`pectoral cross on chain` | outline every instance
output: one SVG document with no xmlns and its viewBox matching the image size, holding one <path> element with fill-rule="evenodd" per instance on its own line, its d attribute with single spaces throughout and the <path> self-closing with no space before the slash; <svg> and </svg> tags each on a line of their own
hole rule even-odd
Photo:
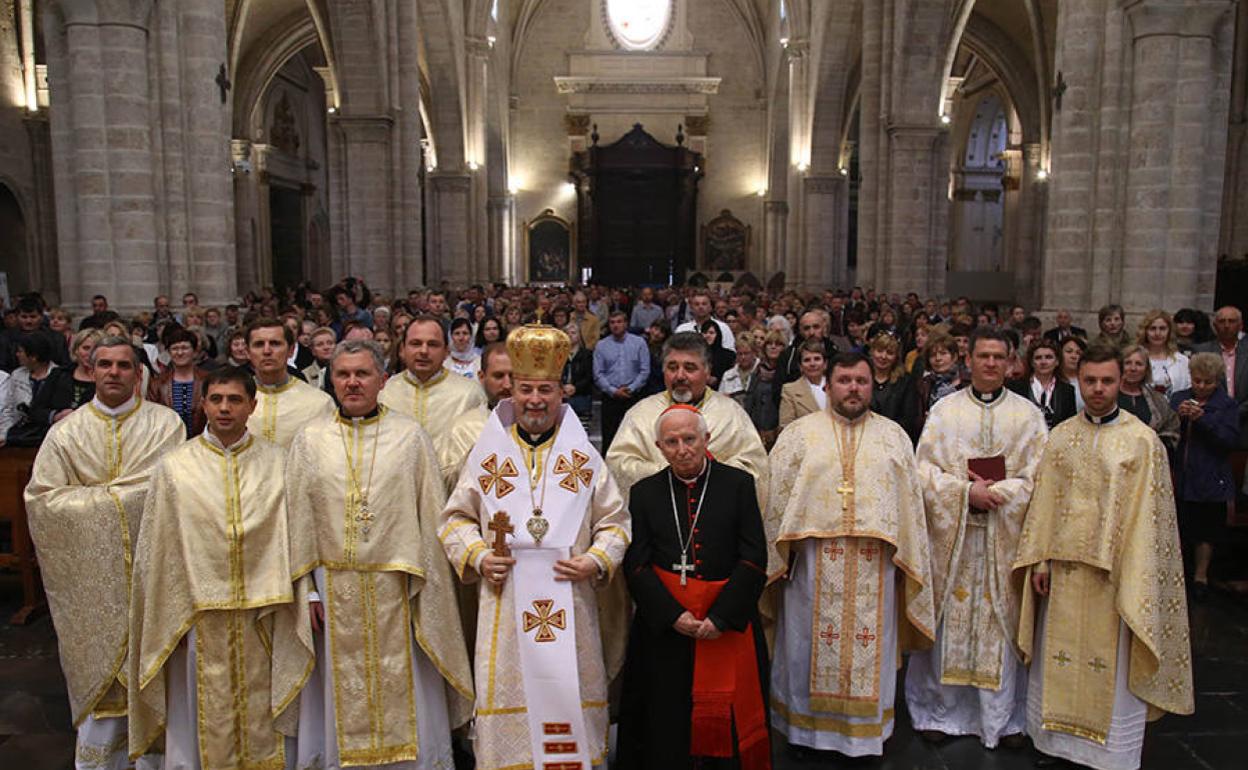
<svg viewBox="0 0 1248 770">
<path fill-rule="evenodd" d="M 672 570 L 680 573 L 680 581 L 682 586 L 687 586 L 688 573 L 695 571 L 695 565 L 688 563 L 688 553 L 682 552 L 680 563 L 672 565 Z"/>
<path fill-rule="evenodd" d="M 847 479 L 843 479 L 835 491 L 841 496 L 842 511 L 848 511 L 850 507 L 854 494 L 854 487 L 851 481 Z"/>
<path fill-rule="evenodd" d="M 376 516 L 371 512 L 367 498 L 361 495 L 357 499 L 357 513 L 354 520 L 360 525 L 360 532 L 363 540 L 368 541 L 372 523 L 376 520 Z"/>
</svg>

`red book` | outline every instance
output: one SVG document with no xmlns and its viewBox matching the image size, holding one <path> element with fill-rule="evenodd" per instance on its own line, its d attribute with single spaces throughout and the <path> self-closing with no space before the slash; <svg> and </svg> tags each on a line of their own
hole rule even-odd
<svg viewBox="0 0 1248 770">
<path fill-rule="evenodd" d="M 1006 466 L 1004 456 L 999 455 L 991 457 L 968 459 L 968 471 L 985 479 L 989 484 L 1004 480 L 1006 476 Z M 971 513 L 986 513 L 988 512 L 971 506 Z"/>
</svg>

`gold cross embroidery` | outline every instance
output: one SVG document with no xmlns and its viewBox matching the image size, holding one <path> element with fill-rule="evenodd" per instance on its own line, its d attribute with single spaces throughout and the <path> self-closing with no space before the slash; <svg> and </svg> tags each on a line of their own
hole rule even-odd
<svg viewBox="0 0 1248 770">
<path fill-rule="evenodd" d="M 1072 659 L 1065 650 L 1060 650 L 1057 654 L 1053 655 L 1052 659 L 1056 661 L 1060 667 L 1064 667 L 1070 663 Z"/>
<path fill-rule="evenodd" d="M 557 458 L 554 472 L 557 476 L 561 474 L 565 477 L 559 482 L 559 486 L 577 494 L 579 490 L 578 481 L 587 488 L 591 485 L 593 474 L 592 470 L 584 467 L 589 461 L 589 456 L 577 450 L 571 450 L 572 459 L 570 463 L 562 454 Z"/>
<path fill-rule="evenodd" d="M 492 454 L 481 463 L 481 468 L 489 474 L 479 476 L 479 481 L 483 494 L 488 496 L 492 488 L 495 490 L 496 498 L 501 499 L 514 490 L 514 485 L 506 479 L 518 477 L 518 473 L 510 458 L 505 458 L 500 468 L 499 467 L 496 454 Z"/>
<path fill-rule="evenodd" d="M 523 632 L 527 633 L 534 629 L 538 629 L 534 641 L 541 643 L 556 641 L 556 636 L 551 628 L 566 630 L 566 612 L 562 609 L 552 612 L 555 601 L 548 599 L 532 601 L 536 615 L 526 610 L 523 614 Z"/>
<path fill-rule="evenodd" d="M 1108 666 L 1100 657 L 1095 657 L 1086 664 L 1098 674 L 1103 672 Z"/>
</svg>

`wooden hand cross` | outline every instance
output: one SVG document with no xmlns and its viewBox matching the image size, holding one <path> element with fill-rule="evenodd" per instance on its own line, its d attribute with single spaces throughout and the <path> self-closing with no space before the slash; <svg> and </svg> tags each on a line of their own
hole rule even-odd
<svg viewBox="0 0 1248 770">
<path fill-rule="evenodd" d="M 488 529 L 494 533 L 492 548 L 494 555 L 502 557 L 511 557 L 511 552 L 506 540 L 506 536 L 514 532 L 514 527 L 510 522 L 509 514 L 500 510 L 493 517 L 488 525 Z"/>
</svg>

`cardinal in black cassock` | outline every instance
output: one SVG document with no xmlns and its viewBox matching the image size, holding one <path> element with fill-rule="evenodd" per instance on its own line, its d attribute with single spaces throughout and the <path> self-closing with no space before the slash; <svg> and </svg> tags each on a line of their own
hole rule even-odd
<svg viewBox="0 0 1248 770">
<path fill-rule="evenodd" d="M 636 605 L 624 671 L 617 766 L 626 770 L 739 767 L 743 770 L 769 770 L 770 764 L 767 707 L 768 658 L 758 613 L 758 602 L 766 582 L 767 547 L 752 475 L 715 461 L 706 454 L 706 428 L 700 414 L 690 407 L 673 407 L 659 419 L 659 445 L 671 466 L 634 484 L 629 495 L 634 537 L 623 562 L 626 579 Z"/>
</svg>

